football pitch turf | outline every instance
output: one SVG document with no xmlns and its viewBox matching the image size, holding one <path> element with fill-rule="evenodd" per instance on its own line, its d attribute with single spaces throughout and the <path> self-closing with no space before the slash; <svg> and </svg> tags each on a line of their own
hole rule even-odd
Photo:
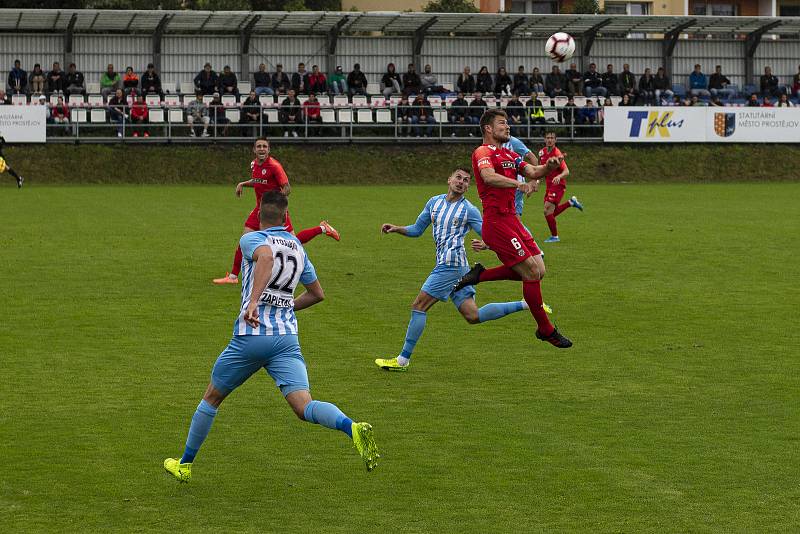
<svg viewBox="0 0 800 534">
<path fill-rule="evenodd" d="M 587 206 L 584 214 L 570 209 L 558 218 L 563 243 L 544 246 L 548 271 L 542 290 L 559 327 L 576 345 L 561 351 L 536 340 L 528 311 L 484 324 L 469 326 L 448 303 L 434 306 L 407 373 L 391 374 L 374 367 L 374 358 L 396 356 L 403 342 L 411 303 L 436 259 L 429 230 L 419 239 L 379 234 L 380 223 L 411 224 L 430 195 L 445 191 L 443 186 L 296 187 L 289 201 L 296 230 L 328 218 L 343 234 L 340 244 L 321 236 L 305 245 L 327 294 L 326 301 L 297 315 L 314 397 L 337 403 L 350 417 L 373 424 L 383 459 L 369 475 L 345 435 L 297 420 L 267 375 L 260 372 L 224 402 L 194 465 L 192 483 L 183 486 L 162 471 L 162 459 L 180 454 L 194 410 L 207 384 L 212 364 L 229 339 L 239 300 L 239 286 L 214 287 L 209 281 L 229 269 L 238 234 L 253 203 L 252 193 L 235 200 L 232 186 L 162 186 L 37 187 L 33 180 L 22 190 L 0 187 L 0 345 L 3 383 L 0 404 L 0 532 L 52 531 L 293 532 L 598 532 L 792 531 L 800 525 L 800 354 L 799 184 L 643 185 L 569 185 Z M 519 283 L 499 282 L 478 286 L 478 304 L 520 299 Z M 524 219 L 541 243 L 546 235 L 539 192 L 529 200 Z M 492 252 L 470 253 L 470 260 L 498 264 Z M 477 204 L 474 185 L 467 196 Z"/>
</svg>

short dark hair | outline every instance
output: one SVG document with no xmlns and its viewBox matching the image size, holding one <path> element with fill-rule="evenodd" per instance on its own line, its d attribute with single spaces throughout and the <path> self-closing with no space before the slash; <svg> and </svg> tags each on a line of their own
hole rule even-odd
<svg viewBox="0 0 800 534">
<path fill-rule="evenodd" d="M 254 145 L 259 141 L 263 141 L 267 143 L 268 144 L 270 144 L 270 142 L 268 138 L 264 136 L 258 136 L 254 141 Z"/>
<path fill-rule="evenodd" d="M 277 190 L 271 190 L 264 193 L 261 198 L 261 202 L 259 214 L 259 218 L 262 223 L 280 225 L 285 221 L 286 211 L 288 207 L 288 200 L 287 196 Z"/>
<path fill-rule="evenodd" d="M 485 111 L 481 116 L 479 124 L 482 136 L 486 126 L 491 125 L 495 118 L 500 117 L 507 119 L 508 115 L 504 110 L 497 108 L 490 108 Z"/>
</svg>

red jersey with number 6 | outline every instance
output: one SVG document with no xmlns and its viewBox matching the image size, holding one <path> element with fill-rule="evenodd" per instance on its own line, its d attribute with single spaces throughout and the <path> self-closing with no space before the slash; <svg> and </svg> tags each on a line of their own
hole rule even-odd
<svg viewBox="0 0 800 534">
<path fill-rule="evenodd" d="M 275 158 L 268 156 L 263 163 L 259 164 L 256 158 L 251 163 L 251 177 L 258 207 L 260 206 L 261 198 L 264 192 L 274 190 L 279 190 L 288 183 L 288 178 L 281 164 Z"/>
<path fill-rule="evenodd" d="M 552 180 L 567 168 L 566 162 L 562 160 L 560 166 L 548 172 L 546 176 L 546 189 L 550 190 L 562 188 L 566 189 L 566 179 L 562 178 L 558 185 L 553 184 Z M 563 156 L 561 152 L 555 145 L 551 151 L 546 147 L 542 148 L 538 153 L 538 157 L 539 165 L 545 165 L 550 158 Z"/>
<path fill-rule="evenodd" d="M 522 170 L 528 165 L 517 153 L 506 148 L 484 144 L 473 151 L 472 158 L 472 164 L 479 195 L 482 202 L 484 212 L 491 211 L 504 214 L 516 214 L 515 203 L 516 187 L 502 188 L 491 186 L 485 183 L 480 174 L 481 169 L 492 168 L 495 172 L 512 180 L 517 181 L 517 174 L 522 174 Z"/>
</svg>

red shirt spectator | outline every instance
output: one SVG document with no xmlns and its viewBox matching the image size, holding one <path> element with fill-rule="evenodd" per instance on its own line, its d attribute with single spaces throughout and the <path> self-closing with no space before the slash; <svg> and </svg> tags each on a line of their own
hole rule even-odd
<svg viewBox="0 0 800 534">
<path fill-rule="evenodd" d="M 320 104 L 313 93 L 312 93 L 307 101 L 302 104 L 303 112 L 306 117 L 309 121 L 316 121 L 320 120 L 321 114 Z"/>
<path fill-rule="evenodd" d="M 70 116 L 70 112 L 68 106 L 63 102 L 63 98 L 59 96 L 58 103 L 52 107 L 51 114 L 52 119 L 56 122 L 67 122 Z"/>
<path fill-rule="evenodd" d="M 148 118 L 149 113 L 148 108 L 142 96 L 139 96 L 134 103 L 131 108 L 131 120 L 138 122 L 145 122 Z"/>
<path fill-rule="evenodd" d="M 327 91 L 327 81 L 326 77 L 319 69 L 318 65 L 312 65 L 312 72 L 309 76 L 309 92 L 319 93 L 323 93 Z"/>
</svg>

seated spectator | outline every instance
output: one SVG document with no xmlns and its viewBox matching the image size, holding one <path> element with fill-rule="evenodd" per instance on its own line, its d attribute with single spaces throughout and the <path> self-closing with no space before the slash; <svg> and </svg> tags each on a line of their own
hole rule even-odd
<svg viewBox="0 0 800 534">
<path fill-rule="evenodd" d="M 220 132 L 218 127 L 215 131 L 215 136 L 223 136 L 227 135 L 228 129 L 228 125 L 230 122 L 225 113 L 225 107 L 221 100 L 221 95 L 217 92 L 212 95 L 213 97 L 208 106 L 210 120 L 212 124 L 223 125 L 222 131 Z"/>
<path fill-rule="evenodd" d="M 573 95 L 577 94 L 581 96 L 584 92 L 583 85 L 583 77 L 577 69 L 576 63 L 571 63 L 569 69 L 567 69 L 565 73 L 566 79 L 567 95 Z"/>
<path fill-rule="evenodd" d="M 290 133 L 294 137 L 298 137 L 297 127 L 302 121 L 302 112 L 300 103 L 296 96 L 294 89 L 289 89 L 287 96 L 282 102 L 279 115 L 281 122 L 286 125 L 284 132 L 284 137 L 288 137 Z"/>
<path fill-rule="evenodd" d="M 60 68 L 59 62 L 54 62 L 52 69 L 47 76 L 47 94 L 58 93 L 63 93 L 64 91 L 65 73 Z"/>
<path fill-rule="evenodd" d="M 5 90 L 0 89 L 0 105 L 10 105 L 11 101 L 10 97 L 6 94 Z"/>
<path fill-rule="evenodd" d="M 712 95 L 710 102 L 709 101 L 709 106 L 716 107 L 723 107 L 724 105 L 721 101 L 719 97 L 719 96 L 714 95 L 713 97 Z"/>
<path fill-rule="evenodd" d="M 68 68 L 68 71 L 65 77 L 65 92 L 70 95 L 75 94 L 85 94 L 85 82 L 83 73 L 77 70 L 75 63 L 71 63 Z"/>
<path fill-rule="evenodd" d="M 689 75 L 690 94 L 692 95 L 709 97 L 710 93 L 707 88 L 708 87 L 708 83 L 706 75 L 702 73 L 700 64 L 695 64 L 693 72 Z"/>
<path fill-rule="evenodd" d="M 305 67 L 305 63 L 300 62 L 295 73 L 292 74 L 291 79 L 291 88 L 294 90 L 295 94 L 307 94 L 309 90 L 309 74 Z"/>
<path fill-rule="evenodd" d="M 792 93 L 796 98 L 800 98 L 800 64 L 798 67 L 798 72 L 793 76 Z"/>
<path fill-rule="evenodd" d="M 529 80 L 531 92 L 544 93 L 544 87 L 545 83 L 542 75 L 538 67 L 534 67 L 531 75 Z"/>
<path fill-rule="evenodd" d="M 778 100 L 776 107 L 795 107 L 795 106 L 789 99 L 787 94 L 785 93 L 781 93 Z"/>
<path fill-rule="evenodd" d="M 693 107 L 705 105 L 699 101 L 699 97 L 696 95 L 692 95 L 692 96 L 689 100 L 689 106 L 695 106 Z"/>
<path fill-rule="evenodd" d="M 427 95 L 434 93 L 440 93 L 444 92 L 444 88 L 438 84 L 438 79 L 436 75 L 432 73 L 432 66 L 426 63 L 423 74 L 420 76 L 421 88 L 422 92 Z"/>
<path fill-rule="evenodd" d="M 341 66 L 336 66 L 334 73 L 329 76 L 328 81 L 331 93 L 335 95 L 341 94 L 346 96 L 348 93 L 348 86 L 346 76 L 343 74 L 343 70 Z"/>
<path fill-rule="evenodd" d="M 275 73 L 272 77 L 272 88 L 274 94 L 286 94 L 291 88 L 291 81 L 287 74 L 283 70 L 282 64 L 277 64 Z"/>
<path fill-rule="evenodd" d="M 241 109 L 240 122 L 244 124 L 255 124 L 260 122 L 261 108 L 256 90 L 251 90 L 246 99 L 242 102 Z"/>
<path fill-rule="evenodd" d="M 630 98 L 631 102 L 634 102 L 638 96 L 638 90 L 636 77 L 630 70 L 629 64 L 623 64 L 623 70 L 619 77 L 621 93 L 623 95 L 627 94 Z"/>
<path fill-rule="evenodd" d="M 365 75 L 360 68 L 360 64 L 356 63 L 352 71 L 348 74 L 347 81 L 348 90 L 350 95 L 367 95 L 367 87 L 368 83 Z"/>
<path fill-rule="evenodd" d="M 583 77 L 584 95 L 588 98 L 595 96 L 600 96 L 604 97 L 608 94 L 608 90 L 603 85 L 603 81 L 599 73 L 596 72 L 596 63 L 590 63 L 588 71 L 585 72 Z"/>
<path fill-rule="evenodd" d="M 576 123 L 580 125 L 593 125 L 597 123 L 597 108 L 595 108 L 592 99 L 587 99 L 584 107 L 580 108 L 578 114 Z"/>
<path fill-rule="evenodd" d="M 405 92 L 409 94 L 418 94 L 421 90 L 421 81 L 419 76 L 416 72 L 414 63 L 410 63 L 407 68 L 407 72 L 402 75 L 402 87 Z"/>
<path fill-rule="evenodd" d="M 45 90 L 46 76 L 41 67 L 39 63 L 36 63 L 33 70 L 30 74 L 29 79 L 29 89 L 32 94 L 44 94 Z"/>
<path fill-rule="evenodd" d="M 21 69 L 21 63 L 19 59 L 14 61 L 14 66 L 9 73 L 7 84 L 11 95 L 12 94 L 26 94 L 28 83 L 28 76 L 25 70 Z"/>
<path fill-rule="evenodd" d="M 468 116 L 468 104 L 464 97 L 464 93 L 459 91 L 455 100 L 452 101 L 448 110 L 448 121 L 455 126 L 451 134 L 452 138 L 457 135 L 457 128 L 463 129 L 469 123 Z"/>
<path fill-rule="evenodd" d="M 413 114 L 412 106 L 409 102 L 407 93 L 403 93 L 400 101 L 397 107 L 396 115 L 398 124 L 400 125 L 399 132 L 401 136 L 406 136 L 410 135 L 410 130 L 411 118 Z"/>
<path fill-rule="evenodd" d="M 508 116 L 508 121 L 512 135 L 519 136 L 523 133 L 523 129 L 525 125 L 525 120 L 526 112 L 525 107 L 519 99 L 519 95 L 513 92 L 512 96 L 506 105 L 505 110 Z"/>
<path fill-rule="evenodd" d="M 210 63 L 206 63 L 203 68 L 195 77 L 193 81 L 194 85 L 196 91 L 201 91 L 203 95 L 212 95 L 218 91 L 219 77 L 217 73 L 213 71 Z"/>
<path fill-rule="evenodd" d="M 402 93 L 402 88 L 400 76 L 396 73 L 396 69 L 394 63 L 389 63 L 387 66 L 387 72 L 381 77 L 381 90 L 385 98 L 388 99 L 393 94 Z"/>
<path fill-rule="evenodd" d="M 598 111 L 598 123 L 602 124 L 603 122 L 604 124 L 604 114 L 605 108 L 609 107 L 613 107 L 613 103 L 609 96 L 604 99 L 604 101 L 602 106 Z"/>
<path fill-rule="evenodd" d="M 138 91 L 139 85 L 139 79 L 138 75 L 134 72 L 132 67 L 128 66 L 122 78 L 123 88 L 124 92 L 127 94 Z"/>
<path fill-rule="evenodd" d="M 269 74 L 266 70 L 266 65 L 262 62 L 259 66 L 259 70 L 254 75 L 254 86 L 256 95 L 259 96 L 263 94 L 270 95 L 274 95 L 271 78 Z"/>
<path fill-rule="evenodd" d="M 513 91 L 519 94 L 524 95 L 528 95 L 530 92 L 530 85 L 529 78 L 525 72 L 524 66 L 520 65 L 517 72 L 513 78 Z"/>
<path fill-rule="evenodd" d="M 195 94 L 196 98 L 188 104 L 186 108 L 187 120 L 189 127 L 191 137 L 195 137 L 196 133 L 194 129 L 195 122 L 204 124 L 203 125 L 202 137 L 209 137 L 208 128 L 210 122 L 209 111 L 207 106 L 203 100 L 204 92 L 198 89 Z"/>
<path fill-rule="evenodd" d="M 56 104 L 52 107 L 51 112 L 52 123 L 53 122 L 57 124 L 66 124 L 69 122 L 70 112 L 69 108 L 64 101 L 64 97 L 59 94 Z"/>
<path fill-rule="evenodd" d="M 100 78 L 100 83 L 101 93 L 104 98 L 108 99 L 109 94 L 116 93 L 116 90 L 122 88 L 122 79 L 119 73 L 115 72 L 113 64 L 108 64 L 106 72 L 103 73 Z"/>
<path fill-rule="evenodd" d="M 664 103 L 672 101 L 674 96 L 671 86 L 670 79 L 666 74 L 664 67 L 659 67 L 653 81 L 655 95 L 656 105 L 662 104 L 662 98 L 664 99 Z"/>
<path fill-rule="evenodd" d="M 314 92 L 311 92 L 307 101 L 302 104 L 302 110 L 305 121 L 309 127 L 308 130 L 311 135 L 315 135 L 320 133 L 320 127 L 322 123 L 321 110 L 320 102 L 318 101 Z M 313 72 L 313 66 L 312 68 L 312 74 Z"/>
<path fill-rule="evenodd" d="M 474 92 L 476 87 L 474 75 L 471 75 L 471 70 L 469 66 L 465 66 L 462 73 L 459 76 L 457 80 L 456 85 L 457 90 L 464 94 L 470 94 Z"/>
<path fill-rule="evenodd" d="M 771 67 L 768 66 L 764 68 L 764 74 L 760 78 L 760 92 L 762 96 L 771 96 L 776 98 L 783 92 L 783 88 L 779 86 L 779 81 L 777 77 L 772 74 Z"/>
<path fill-rule="evenodd" d="M 641 101 L 645 105 L 653 105 L 655 102 L 655 81 L 650 68 L 646 68 L 643 75 L 639 80 L 637 101 Z"/>
<path fill-rule="evenodd" d="M 567 104 L 563 108 L 562 113 L 563 121 L 565 125 L 571 125 L 575 123 L 577 116 L 577 108 L 574 101 L 574 97 L 571 95 L 569 95 Z"/>
<path fill-rule="evenodd" d="M 426 97 L 421 93 L 416 95 L 414 102 L 411 105 L 412 110 L 410 120 L 413 125 L 424 124 L 428 125 L 424 134 L 426 138 L 432 136 L 433 130 L 433 126 L 436 122 L 434 118 L 432 109 Z M 416 137 L 420 137 L 421 129 L 419 126 L 414 126 L 415 133 Z"/>
<path fill-rule="evenodd" d="M 114 96 L 107 101 L 110 121 L 118 124 L 117 133 L 118 137 L 122 137 L 124 124 L 128 115 L 127 100 L 122 89 L 118 88 L 115 92 Z"/>
<path fill-rule="evenodd" d="M 631 97 L 628 93 L 624 93 L 626 94 L 623 94 L 622 99 L 619 105 L 622 106 L 635 106 L 634 102 Z"/>
<path fill-rule="evenodd" d="M 500 67 L 495 78 L 494 93 L 498 97 L 502 95 L 509 96 L 512 92 L 512 80 L 504 67 Z"/>
<path fill-rule="evenodd" d="M 236 75 L 227 64 L 223 69 L 223 73 L 219 77 L 219 94 L 226 95 L 231 94 L 238 98 L 239 94 L 238 87 L 238 80 Z"/>
<path fill-rule="evenodd" d="M 141 77 L 141 92 L 145 95 L 158 94 L 161 99 L 164 95 L 162 88 L 162 83 L 153 63 L 149 63 L 146 70 Z"/>
<path fill-rule="evenodd" d="M 567 79 L 565 75 L 561 73 L 558 66 L 554 65 L 552 68 L 551 72 L 547 77 L 545 81 L 545 92 L 550 98 L 554 98 L 558 96 L 565 96 L 568 94 Z"/>
<path fill-rule="evenodd" d="M 729 100 L 735 96 L 735 91 L 728 87 L 731 82 L 726 76 L 722 74 L 722 69 L 720 65 L 716 65 L 714 74 L 709 77 L 709 84 L 708 86 L 711 96 L 721 96 L 727 100 Z"/>
<path fill-rule="evenodd" d="M 327 92 L 327 78 L 319 69 L 318 65 L 312 65 L 312 71 L 308 78 L 308 88 L 310 93 L 323 94 Z"/>
<path fill-rule="evenodd" d="M 149 111 L 145 101 L 143 94 L 134 95 L 135 100 L 130 110 L 130 115 L 133 133 L 133 137 L 139 137 L 141 131 L 145 137 L 149 137 L 149 133 L 146 128 L 140 125 L 148 123 Z"/>
<path fill-rule="evenodd" d="M 481 92 L 475 92 L 472 102 L 469 103 L 468 117 L 470 122 L 474 125 L 479 125 L 480 119 L 482 115 L 488 108 L 487 101 L 483 100 Z M 474 134 L 470 131 L 468 136 L 472 137 Z M 481 137 L 480 130 L 479 132 L 478 132 Z"/>
<path fill-rule="evenodd" d="M 530 99 L 526 104 L 526 114 L 529 124 L 533 125 L 544 124 L 546 123 L 542 101 L 538 99 L 539 93 L 533 92 Z"/>
<path fill-rule="evenodd" d="M 606 89 L 606 94 L 602 96 L 613 95 L 620 95 L 620 86 L 618 76 L 613 71 L 613 65 L 608 63 L 606 72 L 602 74 L 601 79 L 602 87 Z"/>
<path fill-rule="evenodd" d="M 768 95 L 764 95 L 762 101 L 762 107 L 775 107 L 771 100 L 771 97 Z"/>
<path fill-rule="evenodd" d="M 44 107 L 45 111 L 46 123 L 51 123 L 52 121 L 51 116 L 51 112 L 47 104 L 47 98 L 44 94 L 40 94 L 34 98 L 32 94 L 31 105 L 40 105 Z M 62 101 L 63 103 L 63 96 Z"/>
<path fill-rule="evenodd" d="M 745 106 L 748 107 L 760 107 L 760 103 L 758 99 L 758 95 L 756 93 L 752 93 L 749 98 Z"/>
<path fill-rule="evenodd" d="M 479 71 L 477 75 L 476 82 L 476 91 L 485 94 L 492 93 L 494 90 L 494 83 L 491 75 L 488 71 L 488 69 L 486 66 L 482 66 Z"/>
</svg>

